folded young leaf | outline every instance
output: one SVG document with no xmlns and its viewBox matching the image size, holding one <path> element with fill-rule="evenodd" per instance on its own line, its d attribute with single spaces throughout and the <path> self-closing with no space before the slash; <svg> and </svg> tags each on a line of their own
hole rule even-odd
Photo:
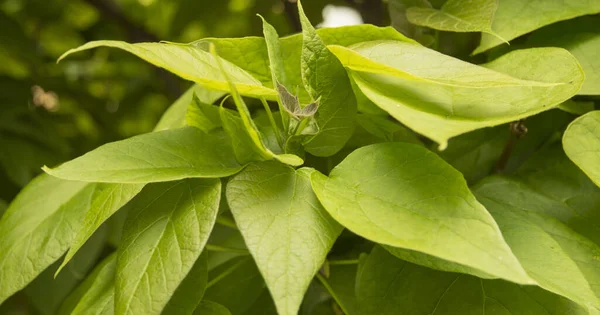
<svg viewBox="0 0 600 315">
<path fill-rule="evenodd" d="M 441 148 L 445 147 L 449 138 L 480 128 L 497 125 L 527 117 L 552 108 L 576 94 L 583 82 L 584 75 L 576 59 L 567 50 L 556 48 L 541 48 L 513 51 L 482 67 L 461 61 L 413 43 L 398 41 L 377 41 L 358 44 L 351 47 L 329 46 L 332 51 L 348 69 L 352 78 L 363 93 L 377 105 L 407 126 L 439 143 Z"/>
<path fill-rule="evenodd" d="M 224 128 L 231 139 L 233 143 L 234 152 L 237 158 L 242 164 L 254 160 L 261 160 L 276 159 L 289 165 L 298 166 L 303 164 L 303 160 L 297 156 L 292 154 L 275 154 L 267 148 L 263 141 L 262 137 L 251 116 L 250 111 L 223 67 L 222 63 L 219 62 L 219 67 L 230 87 L 231 95 L 238 111 L 239 117 L 232 113 L 227 112 L 223 107 L 220 111 L 221 118 Z M 216 56 L 214 45 L 211 49 L 211 53 Z"/>
<path fill-rule="evenodd" d="M 306 151 L 316 156 L 330 156 L 338 152 L 349 139 L 354 128 L 353 120 L 357 109 L 356 100 L 352 91 L 350 81 L 342 65 L 327 48 L 304 13 L 299 0 L 298 5 L 303 38 L 301 62 L 301 73 L 304 86 L 311 98 L 311 103 L 319 99 L 319 108 L 316 118 L 319 129 L 318 133 L 304 144 Z"/>
<path fill-rule="evenodd" d="M 355 150 L 326 177 L 315 171 L 312 176 L 312 186 L 321 203 L 334 219 L 353 232 L 375 242 L 416 251 L 470 267 L 490 275 L 519 283 L 530 284 L 535 283 L 525 272 L 505 242 L 499 228 L 486 210 L 470 192 L 462 175 L 433 153 L 421 146 L 403 143 L 386 143 L 371 145 Z"/>
<path fill-rule="evenodd" d="M 209 53 L 192 44 L 160 43 L 143 43 L 131 44 L 119 41 L 93 41 L 68 51 L 60 57 L 59 61 L 73 53 L 100 47 L 110 47 L 122 49 L 135 55 L 154 65 L 165 69 L 187 80 L 193 81 L 206 88 L 225 92 L 229 92 L 229 86 L 222 73 L 217 66 L 217 59 Z M 239 67 L 225 60 L 221 60 L 226 72 L 242 95 L 273 99 L 277 95 L 273 89 L 263 86 L 261 82 Z"/>
<path fill-rule="evenodd" d="M 185 180 L 147 185 L 131 202 L 128 217 L 123 230 L 122 240 L 117 255 L 117 272 L 115 288 L 115 313 L 120 314 L 160 314 L 199 257 L 212 230 L 217 215 L 221 191 L 221 185 L 219 179 L 189 179 Z"/>
<path fill-rule="evenodd" d="M 223 131 L 217 131 L 206 134 L 197 128 L 188 126 L 183 128 L 162 131 L 140 135 L 124 140 L 106 144 L 80 157 L 65 163 L 53 169 L 43 168 L 47 173 L 60 178 L 74 180 L 92 182 L 123 183 L 141 183 L 169 181 L 187 178 L 210 178 L 225 177 L 239 172 L 243 167 L 235 158 L 231 145 Z"/>
<path fill-rule="evenodd" d="M 596 16 L 585 16 L 576 19 L 554 24 L 543 28 L 535 32 L 527 38 L 526 44 L 539 47 L 543 46 L 560 47 L 567 49 L 577 58 L 585 73 L 585 81 L 581 89 L 577 94 L 584 95 L 600 95 L 600 17 Z"/>
<path fill-rule="evenodd" d="M 414 24 L 431 28 L 438 30 L 454 32 L 483 32 L 495 35 L 491 28 L 493 17 L 498 5 L 498 0 L 449 0 L 438 10 L 433 8 L 421 7 L 411 7 L 406 12 L 407 19 Z"/>
<path fill-rule="evenodd" d="M 256 263 L 264 278 L 276 304 L 279 314 L 286 315 L 297 314 L 304 295 L 314 276 L 321 266 L 342 228 L 322 207 L 311 189 L 310 178 L 312 170 L 305 168 L 296 171 L 290 167 L 273 161 L 252 164 L 230 180 L 227 186 L 227 199 L 236 222 Z"/>
<path fill-rule="evenodd" d="M 565 132 L 563 138 L 563 146 L 566 154 L 596 185 L 600 186 L 600 111 L 592 111 L 578 118 L 571 123 Z"/>
<path fill-rule="evenodd" d="M 209 90 L 204 88 L 196 84 L 195 84 L 185 92 L 167 109 L 153 130 L 158 131 L 179 128 L 186 126 L 186 117 L 189 107 L 193 100 L 193 96 L 195 95 L 201 103 L 207 104 L 211 104 L 224 95 L 224 92 Z"/>
<path fill-rule="evenodd" d="M 507 41 L 511 40 L 546 25 L 584 15 L 600 13 L 600 0 L 583 0 L 575 1 L 553 0 L 537 0 L 533 1 L 513 0 L 498 0 L 498 7 L 494 15 L 492 26 L 493 31 Z M 503 43 L 498 37 L 483 33 L 480 45 L 475 49 L 474 54 L 480 53 Z"/>
<path fill-rule="evenodd" d="M 191 101 L 187 107 L 187 111 L 185 115 L 185 121 L 187 126 L 193 126 L 198 128 L 206 133 L 208 133 L 222 126 L 220 116 L 220 107 L 208 104 L 202 101 L 194 94 Z"/>
<path fill-rule="evenodd" d="M 359 267 L 356 291 L 360 310 L 363 315 L 429 314 L 447 315 L 454 314 L 534 314 L 579 315 L 588 314 L 585 309 L 566 299 L 532 286 L 523 286 L 499 280 L 485 280 L 466 275 L 436 271 L 399 260 L 379 247 L 375 247 L 365 261 Z"/>
<path fill-rule="evenodd" d="M 572 215 L 573 208 L 552 206 L 551 198 L 544 198 L 537 192 L 515 180 L 502 177 L 489 177 L 478 184 L 474 191 L 478 199 L 486 206 L 500 227 L 507 243 L 525 270 L 542 288 L 568 298 L 591 310 L 600 311 L 600 259 L 600 247 L 588 238 L 576 232 L 561 221 L 561 217 Z"/>
<path fill-rule="evenodd" d="M 10 205 L 0 220 L 0 303 L 23 288 L 49 266 L 61 257 L 71 244 L 86 212 L 91 207 L 96 185 L 79 182 L 65 181 L 44 174 L 37 177 L 25 187 Z"/>
<path fill-rule="evenodd" d="M 73 291 L 62 306 L 58 313 L 60 315 L 70 315 L 101 314 L 103 315 L 114 314 L 114 282 L 116 271 L 116 254 L 112 254 L 101 262 L 76 290 Z"/>
<path fill-rule="evenodd" d="M 86 213 L 81 226 L 76 235 L 73 242 L 62 263 L 56 272 L 57 275 L 77 252 L 103 223 L 108 219 L 117 211 L 139 193 L 145 184 L 98 184 L 93 199 L 90 209 Z"/>
</svg>

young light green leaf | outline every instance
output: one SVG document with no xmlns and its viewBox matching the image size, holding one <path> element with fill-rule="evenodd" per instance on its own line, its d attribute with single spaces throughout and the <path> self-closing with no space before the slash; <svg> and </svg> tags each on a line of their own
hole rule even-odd
<svg viewBox="0 0 600 315">
<path fill-rule="evenodd" d="M 445 148 L 448 139 L 473 130 L 517 120 L 552 108 L 576 94 L 583 82 L 584 75 L 576 59 L 564 49 L 554 48 L 541 48 L 513 51 L 482 67 L 461 61 L 413 43 L 398 41 L 380 41 L 357 44 L 350 49 L 339 46 L 328 46 L 349 70 L 352 77 L 363 93 L 376 104 L 407 126 L 439 143 L 441 148 Z"/>
<path fill-rule="evenodd" d="M 24 287 L 50 265 L 60 258 L 69 247 L 73 240 L 84 216 L 91 204 L 96 185 L 79 182 L 65 181 L 44 174 L 39 176 L 26 186 L 10 205 L 0 220 L 0 286 L 0 303 L 16 292 Z"/>
<path fill-rule="evenodd" d="M 566 297 L 591 310 L 600 311 L 600 259 L 600 247 L 594 242 L 579 234 L 557 219 L 556 215 L 562 216 L 571 215 L 573 210 L 565 207 L 552 207 L 547 198 L 540 198 L 539 193 L 514 180 L 501 177 L 490 177 L 478 184 L 474 191 L 477 197 L 488 209 L 500 227 L 505 238 L 511 249 L 531 278 L 535 279 L 539 286 L 547 290 Z M 560 214 L 560 210 L 567 211 Z"/>
<path fill-rule="evenodd" d="M 137 194 L 144 186 L 144 184 L 98 184 L 96 190 L 90 209 L 86 213 L 82 224 L 75 237 L 73 242 L 62 263 L 56 272 L 57 275 L 61 270 L 102 224 Z"/>
<path fill-rule="evenodd" d="M 278 84 L 285 86 L 289 86 L 289 85 L 281 51 L 281 46 L 279 36 L 275 28 L 266 21 L 263 17 L 259 15 L 262 21 L 263 29 L 263 33 L 268 54 L 268 58 L 272 76 L 272 81 L 273 87 L 279 90 Z"/>
<path fill-rule="evenodd" d="M 222 126 L 220 116 L 220 110 L 218 106 L 214 106 L 203 102 L 194 94 L 190 103 L 187 110 L 185 117 L 186 125 L 193 126 L 198 128 L 206 133 L 208 133 Z"/>
<path fill-rule="evenodd" d="M 166 181 L 195 177 L 208 178 L 225 177 L 236 173 L 244 167 L 235 160 L 231 145 L 222 131 L 214 132 L 207 134 L 195 127 L 184 127 L 184 128 L 161 131 L 137 136 L 124 140 L 106 144 L 80 157 L 65 163 L 53 169 L 43 169 L 49 174 L 64 179 L 93 182 L 124 183 L 142 183 Z"/>
<path fill-rule="evenodd" d="M 171 314 L 184 315 L 190 315 L 194 313 L 201 304 L 202 298 L 207 285 L 208 277 L 207 253 L 205 250 L 200 257 L 196 261 L 184 280 L 180 284 L 163 310 L 161 314 L 167 315 Z"/>
<path fill-rule="evenodd" d="M 427 314 L 452 315 L 499 314 L 505 315 L 514 314 L 583 315 L 588 314 L 585 310 L 569 300 L 532 286 L 522 286 L 499 280 L 483 280 L 468 275 L 436 271 L 399 260 L 388 253 L 380 247 L 375 247 L 365 261 L 359 268 L 356 292 L 361 314 L 366 315 Z"/>
<path fill-rule="evenodd" d="M 221 62 L 217 62 L 226 80 L 229 84 L 231 94 L 239 114 L 240 122 L 236 122 L 235 116 L 231 115 L 223 115 L 226 113 L 223 108 L 220 113 L 227 132 L 234 143 L 234 151 L 238 160 L 246 162 L 248 154 L 253 158 L 248 152 L 254 151 L 261 159 L 270 159 L 274 158 L 289 165 L 298 166 L 303 164 L 303 160 L 297 156 L 292 154 L 275 154 L 266 147 L 245 103 L 238 92 L 236 87 L 229 78 Z M 239 144 L 244 146 L 242 155 L 238 154 Z M 216 52 L 213 45 L 211 53 L 217 58 Z"/>
<path fill-rule="evenodd" d="M 597 16 L 585 16 L 576 19 L 550 25 L 535 32 L 527 38 L 526 44 L 539 47 L 544 46 L 561 47 L 570 51 L 578 60 L 585 73 L 585 80 L 581 89 L 577 94 L 584 95 L 600 95 L 600 22 Z"/>
<path fill-rule="evenodd" d="M 592 111 L 578 118 L 571 123 L 565 132 L 563 138 L 563 146 L 566 154 L 596 185 L 600 186 L 600 111 Z"/>
<path fill-rule="evenodd" d="M 193 314 L 196 315 L 231 315 L 231 313 L 227 308 L 220 304 L 206 300 L 205 300 L 200 303 L 196 309 Z"/>
<path fill-rule="evenodd" d="M 303 40 L 301 62 L 301 73 L 304 86 L 311 98 L 311 102 L 319 101 L 319 109 L 316 120 L 320 129 L 318 133 L 304 144 L 305 149 L 310 153 L 316 156 L 331 156 L 340 150 L 348 140 L 354 128 L 353 120 L 356 113 L 356 100 L 352 92 L 351 85 L 342 65 L 328 49 L 305 15 L 300 0 L 298 6 L 302 28 Z"/>
<path fill-rule="evenodd" d="M 462 175 L 433 153 L 420 146 L 404 143 L 386 143 L 367 146 L 356 150 L 332 170 L 329 178 L 315 171 L 312 176 L 313 189 L 326 210 L 339 222 L 351 231 L 370 240 L 383 244 L 417 251 L 469 267 L 497 277 L 519 283 L 530 284 L 534 283 L 527 275 L 506 244 L 498 227 L 487 211 L 470 192 Z"/>
<path fill-rule="evenodd" d="M 189 179 L 179 181 L 147 185 L 132 201 L 118 252 L 117 272 L 115 290 L 115 313 L 120 314 L 160 314 L 177 288 L 192 268 L 207 241 L 216 219 L 220 197 L 221 186 L 219 179 Z"/>
<path fill-rule="evenodd" d="M 567 1 L 561 0 L 537 0 L 533 1 L 511 0 L 499 0 L 498 7 L 494 15 L 492 26 L 493 31 L 507 41 L 511 40 L 546 25 L 584 15 L 600 13 L 600 0 L 594 0 Z M 504 42 L 497 37 L 483 33 L 481 43 L 473 53 L 475 54 L 483 52 Z"/>
<path fill-rule="evenodd" d="M 256 263 L 264 278 L 276 304 L 279 314 L 297 314 L 304 295 L 312 279 L 323 263 L 329 251 L 342 229 L 321 206 L 311 189 L 310 180 L 311 170 L 306 168 L 297 170 L 273 161 L 252 164 L 230 180 L 227 186 L 227 199 L 236 222 Z M 274 261 L 280 262 L 274 265 Z"/>
<path fill-rule="evenodd" d="M 186 117 L 189 107 L 193 100 L 193 96 L 195 95 L 201 103 L 207 104 L 211 104 L 224 95 L 223 92 L 208 90 L 196 84 L 191 87 L 174 102 L 165 112 L 153 130 L 158 131 L 179 128 L 186 126 Z"/>
<path fill-rule="evenodd" d="M 192 44 L 160 43 L 141 43 L 131 44 L 119 41 L 108 41 L 93 41 L 68 51 L 60 57 L 59 61 L 73 53 L 100 47 L 110 47 L 122 49 L 135 55 L 154 65 L 165 69 L 187 80 L 193 81 L 206 88 L 225 92 L 229 92 L 229 85 L 224 78 L 222 73 L 216 65 L 217 61 L 221 61 L 226 72 L 241 94 L 249 96 L 273 99 L 276 95 L 273 89 L 263 86 L 261 82 L 239 67 L 225 60 L 217 59 L 209 53 Z"/>
<path fill-rule="evenodd" d="M 112 254 L 101 262 L 76 290 L 73 291 L 62 306 L 58 313 L 60 315 L 83 315 L 87 314 L 110 315 L 114 314 L 114 282 L 116 270 L 116 254 Z"/>
<path fill-rule="evenodd" d="M 409 21 L 414 24 L 431 28 L 442 31 L 459 32 L 484 32 L 498 37 L 491 29 L 492 22 L 499 0 L 449 0 L 438 10 L 433 8 L 421 7 L 412 7 L 407 10 L 406 15 Z"/>
</svg>

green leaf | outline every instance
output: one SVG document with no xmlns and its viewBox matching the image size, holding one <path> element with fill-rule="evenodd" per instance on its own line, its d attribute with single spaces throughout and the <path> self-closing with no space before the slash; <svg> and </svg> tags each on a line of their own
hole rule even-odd
<svg viewBox="0 0 600 315">
<path fill-rule="evenodd" d="M 205 250 L 202 255 L 198 258 L 184 280 L 180 284 L 161 313 L 167 315 L 171 314 L 186 315 L 193 314 L 194 312 L 201 303 L 208 280 L 207 254 Z"/>
<path fill-rule="evenodd" d="M 231 315 L 231 313 L 227 308 L 220 304 L 206 300 L 205 300 L 203 301 L 202 301 L 193 314 L 196 315 Z"/>
<path fill-rule="evenodd" d="M 208 133 L 222 126 L 220 116 L 220 112 L 219 107 L 208 104 L 203 102 L 194 94 L 185 114 L 186 125 L 193 126 L 198 128 L 206 133 Z"/>
<path fill-rule="evenodd" d="M 106 144 L 80 157 L 65 163 L 54 169 L 45 168 L 46 172 L 54 176 L 65 179 L 94 182 L 125 183 L 143 183 L 165 181 L 194 177 L 206 178 L 223 177 L 235 174 L 243 168 L 235 159 L 232 148 L 223 132 L 215 132 L 207 134 L 194 127 L 185 127 L 178 129 L 161 131 L 137 136 L 124 140 Z"/>
<path fill-rule="evenodd" d="M 0 286 L 0 303 L 10 296 L 24 287 L 50 265 L 61 257 L 71 244 L 81 223 L 83 217 L 90 206 L 95 189 L 95 185 L 85 183 L 60 180 L 44 174 L 39 176 L 23 189 L 10 205 L 0 220 Z"/>
<path fill-rule="evenodd" d="M 209 281 L 204 298 L 221 304 L 230 310 L 233 315 L 241 315 L 250 308 L 260 297 L 265 290 L 265 284 L 257 267 L 253 260 L 249 257 L 238 257 L 228 261 L 209 272 Z"/>
<path fill-rule="evenodd" d="M 77 252 L 88 240 L 101 225 L 117 211 L 142 190 L 145 184 L 97 184 L 93 202 L 90 208 L 86 213 L 82 224 L 75 237 L 73 242 L 62 263 L 56 272 L 57 275 L 61 270 L 73 257 Z"/>
<path fill-rule="evenodd" d="M 304 86 L 313 101 L 319 100 L 319 107 L 316 119 L 320 131 L 306 143 L 304 148 L 310 153 L 316 156 L 331 156 L 340 150 L 349 139 L 354 128 L 353 123 L 357 108 L 356 100 L 352 91 L 351 85 L 342 65 L 327 48 L 304 13 L 299 0 L 298 5 L 302 27 L 303 40 L 301 62 L 301 73 Z"/>
<path fill-rule="evenodd" d="M 191 87 L 172 104 L 163 115 L 157 125 L 155 126 L 154 131 L 158 131 L 179 128 L 186 126 L 186 114 L 193 99 L 194 94 L 201 103 L 211 104 L 219 98 L 223 96 L 223 92 L 215 91 L 206 89 L 196 84 Z"/>
<path fill-rule="evenodd" d="M 387 143 L 367 146 L 356 150 L 334 169 L 328 177 L 316 172 L 312 176 L 312 184 L 316 194 L 325 208 L 335 219 L 352 232 L 375 242 L 416 251 L 470 267 L 491 275 L 519 283 L 533 283 L 522 268 L 507 246 L 497 225 L 486 210 L 470 192 L 462 175 L 433 153 L 420 146 L 403 143 Z"/>
<path fill-rule="evenodd" d="M 482 67 L 470 64 L 447 56 L 413 43 L 398 41 L 377 41 L 355 45 L 351 49 L 338 46 L 328 46 L 348 69 L 353 79 L 364 94 L 376 104 L 405 125 L 439 143 L 441 148 L 445 148 L 448 139 L 473 130 L 517 120 L 550 109 L 575 95 L 581 86 L 584 75 L 576 59 L 564 49 L 554 48 L 541 48 L 513 51 Z"/>
<path fill-rule="evenodd" d="M 418 26 L 417 26 L 409 22 L 406 13 L 409 8 L 412 7 L 431 8 L 431 5 L 428 0 L 388 0 L 388 9 L 392 26 L 401 33 L 422 43 L 423 45 L 428 46 L 426 43 L 433 43 L 434 37 L 426 34 L 431 31 Z"/>
<path fill-rule="evenodd" d="M 74 315 L 95 314 L 110 315 L 114 314 L 114 283 L 116 268 L 116 254 L 112 254 L 101 262 L 76 290 L 73 291 L 62 306 L 58 313 L 60 315 Z"/>
<path fill-rule="evenodd" d="M 493 17 L 498 5 L 498 0 L 449 0 L 438 10 L 433 8 L 421 7 L 411 7 L 406 12 L 407 19 L 412 23 L 421 26 L 443 31 L 458 32 L 483 32 L 495 35 L 491 28 Z"/>
<path fill-rule="evenodd" d="M 474 191 L 477 197 L 488 209 L 500 227 L 507 243 L 527 273 L 544 289 L 566 297 L 590 309 L 600 309 L 600 247 L 589 239 L 579 234 L 560 221 L 556 216 L 564 217 L 572 214 L 574 210 L 567 207 L 553 205 L 551 199 L 524 185 L 512 179 L 500 177 L 490 177 L 478 184 Z"/>
<path fill-rule="evenodd" d="M 297 314 L 304 295 L 312 279 L 323 263 L 329 251 L 342 229 L 328 214 L 319 203 L 311 188 L 310 177 L 312 170 L 305 168 L 298 170 L 273 161 L 269 162 L 251 164 L 243 171 L 231 179 L 227 186 L 227 199 L 237 224 L 255 261 L 264 278 L 276 304 L 279 314 Z"/>
<path fill-rule="evenodd" d="M 561 315 L 588 314 L 585 310 L 566 299 L 532 286 L 522 286 L 499 280 L 483 280 L 468 275 L 436 271 L 399 260 L 388 253 L 380 247 L 375 247 L 364 263 L 359 268 L 356 292 L 361 314 L 366 315 L 424 314 L 437 314 L 441 315 L 458 314 L 462 315 L 497 314 L 505 315 L 516 314 L 546 314 Z"/>
<path fill-rule="evenodd" d="M 23 291 L 26 295 L 30 304 L 38 310 L 39 314 L 48 315 L 55 315 L 65 300 L 84 278 L 94 267 L 103 252 L 108 232 L 106 228 L 101 228 L 96 232 L 65 267 L 62 273 L 55 275 L 60 264 L 59 260 L 48 267 L 31 282 L 27 286 Z"/>
<path fill-rule="evenodd" d="M 562 0 L 541 0 L 524 2 L 521 0 L 499 0 L 497 9 L 492 24 L 492 30 L 502 38 L 509 41 L 546 25 L 584 15 L 600 13 L 600 1 L 596 0 L 583 0 L 574 2 L 570 1 L 566 2 Z M 475 54 L 483 52 L 498 45 L 502 44 L 503 41 L 492 35 L 486 34 L 482 34 L 481 43 L 473 53 Z"/>
<path fill-rule="evenodd" d="M 543 28 L 535 32 L 527 38 L 527 45 L 561 47 L 570 51 L 578 60 L 585 73 L 585 80 L 581 89 L 578 94 L 583 95 L 600 95 L 600 54 L 600 19 L 596 16 L 586 16 L 576 19 L 554 24 Z M 600 12 L 600 4 L 598 9 Z"/>
<path fill-rule="evenodd" d="M 578 118 L 571 123 L 565 132 L 563 138 L 563 146 L 566 154 L 596 185 L 600 186 L 600 157 L 599 153 L 600 147 L 600 111 L 592 111 Z"/>
<path fill-rule="evenodd" d="M 277 84 L 280 84 L 284 86 L 291 86 L 289 84 L 281 50 L 281 46 L 279 36 L 275 28 L 266 21 L 263 17 L 259 15 L 262 21 L 263 33 L 268 54 L 269 66 L 271 70 L 273 88 L 277 88 Z"/>
<path fill-rule="evenodd" d="M 115 311 L 119 314 L 159 314 L 190 270 L 202 251 L 215 222 L 220 198 L 220 181 L 216 179 L 189 179 L 179 181 L 147 185 L 132 201 L 118 253 L 115 299 Z"/>
<path fill-rule="evenodd" d="M 348 265 L 340 265 L 330 266 L 330 274 L 327 278 L 323 277 L 327 284 L 331 290 L 330 294 L 333 296 L 335 301 L 342 309 L 347 311 L 349 315 L 356 315 L 360 314 L 357 303 L 355 291 L 355 286 L 358 264 L 352 264 Z"/>
<path fill-rule="evenodd" d="M 261 82 L 239 67 L 225 60 L 217 59 L 209 53 L 197 47 L 193 44 L 159 43 L 143 43 L 131 44 L 119 41 L 109 41 L 105 40 L 90 42 L 66 52 L 60 57 L 59 61 L 73 53 L 100 47 L 110 47 L 122 49 L 139 57 L 152 64 L 165 69 L 187 80 L 193 81 L 206 88 L 225 92 L 229 92 L 229 86 L 222 73 L 217 66 L 217 60 L 222 62 L 226 72 L 241 94 L 248 96 L 274 98 L 276 94 L 273 89 L 263 86 Z"/>
</svg>

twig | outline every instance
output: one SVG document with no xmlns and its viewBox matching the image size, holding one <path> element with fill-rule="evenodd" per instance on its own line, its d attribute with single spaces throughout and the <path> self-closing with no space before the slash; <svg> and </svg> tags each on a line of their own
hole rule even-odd
<svg viewBox="0 0 600 315">
<path fill-rule="evenodd" d="M 495 173 L 503 173 L 506 167 L 506 165 L 518 140 L 524 136 L 528 132 L 527 128 L 524 123 L 524 120 L 518 120 L 520 121 L 513 122 L 509 124 L 510 131 L 510 135 L 508 140 L 505 145 L 504 149 L 496 165 Z"/>
</svg>

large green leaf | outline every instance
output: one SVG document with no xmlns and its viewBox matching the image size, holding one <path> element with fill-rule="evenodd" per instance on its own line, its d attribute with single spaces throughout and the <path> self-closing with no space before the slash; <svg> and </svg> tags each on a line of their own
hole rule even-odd
<svg viewBox="0 0 600 315">
<path fill-rule="evenodd" d="M 577 58 L 585 73 L 585 81 L 581 89 L 578 94 L 585 95 L 600 95 L 600 17 L 596 16 L 586 16 L 579 18 L 551 25 L 534 32 L 527 40 L 527 45 L 561 47 L 567 49 Z"/>
<path fill-rule="evenodd" d="M 96 185 L 79 182 L 75 182 L 60 180 L 44 174 L 37 177 L 16 197 L 0 220 L 0 276 L 0 303 L 13 294 L 24 287 L 50 265 L 61 257 L 71 244 L 86 212 L 90 208 Z"/>
<path fill-rule="evenodd" d="M 208 279 L 207 253 L 205 250 L 202 255 L 198 258 L 184 280 L 180 284 L 177 289 L 173 294 L 168 303 L 163 310 L 161 314 L 168 315 L 172 314 L 185 315 L 191 315 L 197 308 L 201 302 L 205 291 Z"/>
<path fill-rule="evenodd" d="M 494 16 L 492 27 L 493 31 L 506 40 L 511 40 L 546 25 L 583 15 L 594 14 L 600 12 L 600 0 L 581 0 L 575 1 L 553 0 L 533 0 L 529 1 L 517 0 L 498 0 L 498 7 Z M 482 34 L 481 43 L 474 52 L 476 54 L 487 50 L 498 45 L 502 44 L 503 41 L 492 35 L 486 34 Z"/>
<path fill-rule="evenodd" d="M 206 89 L 196 84 L 191 87 L 174 102 L 165 112 L 153 130 L 158 131 L 169 129 L 179 128 L 186 125 L 186 114 L 195 94 L 199 102 L 207 104 L 211 104 L 223 95 L 223 92 L 215 91 Z"/>
<path fill-rule="evenodd" d="M 93 41 L 68 51 L 60 57 L 59 61 L 73 53 L 100 47 L 110 47 L 122 49 L 135 55 L 154 65 L 161 67 L 187 80 L 193 81 L 206 88 L 225 92 L 229 92 L 229 86 L 222 73 L 217 66 L 217 59 L 209 53 L 197 47 L 193 44 L 159 43 L 143 43 L 131 44 L 119 41 L 106 41 Z M 225 60 L 221 60 L 226 72 L 241 93 L 248 96 L 274 98 L 276 94 L 273 89 L 263 86 L 261 82 L 239 67 Z"/>
<path fill-rule="evenodd" d="M 592 111 L 578 118 L 570 124 L 563 136 L 563 144 L 565 152 L 571 160 L 589 176 L 596 185 L 600 186 L 600 111 Z"/>
<path fill-rule="evenodd" d="M 411 7 L 406 12 L 407 19 L 414 24 L 444 31 L 459 32 L 482 32 L 494 34 L 491 28 L 493 17 L 498 5 L 498 0 L 449 0 L 438 10 L 433 8 L 423 7 Z"/>
<path fill-rule="evenodd" d="M 114 289 L 116 266 L 116 255 L 112 254 L 98 265 L 94 270 L 77 289 L 72 292 L 59 311 L 58 315 L 82 315 L 87 314 L 110 315 L 114 314 Z"/>
<path fill-rule="evenodd" d="M 462 274 L 442 272 L 429 269 L 399 260 L 379 247 L 375 247 L 359 269 L 356 292 L 361 314 L 366 315 L 426 314 L 445 315 L 455 314 L 466 315 L 495 314 L 502 315 L 519 314 L 578 315 L 588 314 L 585 310 L 566 299 L 532 286 L 522 286 L 499 280 L 484 280 Z"/>
<path fill-rule="evenodd" d="M 449 138 L 473 130 L 517 120 L 552 108 L 576 94 L 583 82 L 584 75 L 576 59 L 567 50 L 556 48 L 541 48 L 513 51 L 482 67 L 461 61 L 413 43 L 401 41 L 375 41 L 355 45 L 350 48 L 335 46 L 328 47 L 348 69 L 353 79 L 364 94 L 380 107 L 407 126 L 439 143 L 443 149 Z"/>
<path fill-rule="evenodd" d="M 347 75 L 343 67 L 333 54 L 329 51 L 323 41 L 317 33 L 304 13 L 299 0 L 298 5 L 303 32 L 303 38 L 301 62 L 301 73 L 304 86 L 313 101 L 318 101 L 318 111 L 316 115 L 316 120 L 320 131 L 305 144 L 305 149 L 310 153 L 317 156 L 331 156 L 340 150 L 349 139 L 354 128 L 354 118 L 357 108 L 356 101 Z"/>
<path fill-rule="evenodd" d="M 96 190 L 96 194 L 90 208 L 85 215 L 83 222 L 75 237 L 73 242 L 62 263 L 58 269 L 57 274 L 71 259 L 101 225 L 117 211 L 136 195 L 144 186 L 144 184 L 98 184 Z"/>
<path fill-rule="evenodd" d="M 137 136 L 124 140 L 106 144 L 80 157 L 52 169 L 45 168 L 46 172 L 54 176 L 65 179 L 94 182 L 129 183 L 142 183 L 166 181 L 195 177 L 206 178 L 225 177 L 236 173 L 244 167 L 236 161 L 230 144 L 226 139 L 226 135 L 221 131 L 217 131 L 207 134 L 195 127 L 184 127 L 184 128 L 161 131 Z"/>
<path fill-rule="evenodd" d="M 117 314 L 159 314 L 190 270 L 198 258 L 212 230 L 217 214 L 220 197 L 220 181 L 216 179 L 187 179 L 187 180 L 147 185 L 131 202 L 128 218 L 125 224 L 122 238 L 118 253 L 117 273 L 115 289 L 115 309 Z"/>
<path fill-rule="evenodd" d="M 231 179 L 227 186 L 227 199 L 237 224 L 270 290 L 278 310 L 279 314 L 297 314 L 304 295 L 312 279 L 323 263 L 327 254 L 342 229 L 322 207 L 312 191 L 310 177 L 312 170 L 305 168 L 296 171 L 292 168 L 276 162 L 264 162 L 249 165 L 246 169 Z M 273 265 L 273 261 L 279 262 Z"/>
<path fill-rule="evenodd" d="M 494 220 L 470 192 L 462 175 L 433 153 L 420 146 L 403 143 L 384 143 L 360 148 L 352 153 L 332 171 L 329 177 L 316 172 L 312 174 L 312 184 L 316 194 L 327 211 L 340 223 L 353 232 L 375 242 L 420 252 L 473 268 L 491 275 L 519 283 L 533 283 L 511 252 Z"/>
<path fill-rule="evenodd" d="M 550 198 L 543 198 L 536 192 L 514 180 L 501 177 L 491 177 L 482 181 L 474 190 L 478 198 L 490 212 L 500 227 L 505 238 L 511 249 L 529 275 L 543 288 L 566 297 L 586 307 L 600 310 L 600 261 L 595 257 L 600 257 L 600 248 L 597 244 L 573 230 L 559 220 L 555 216 L 572 215 L 573 210 L 565 207 L 552 206 Z M 567 213 L 560 213 L 561 209 Z"/>
</svg>

